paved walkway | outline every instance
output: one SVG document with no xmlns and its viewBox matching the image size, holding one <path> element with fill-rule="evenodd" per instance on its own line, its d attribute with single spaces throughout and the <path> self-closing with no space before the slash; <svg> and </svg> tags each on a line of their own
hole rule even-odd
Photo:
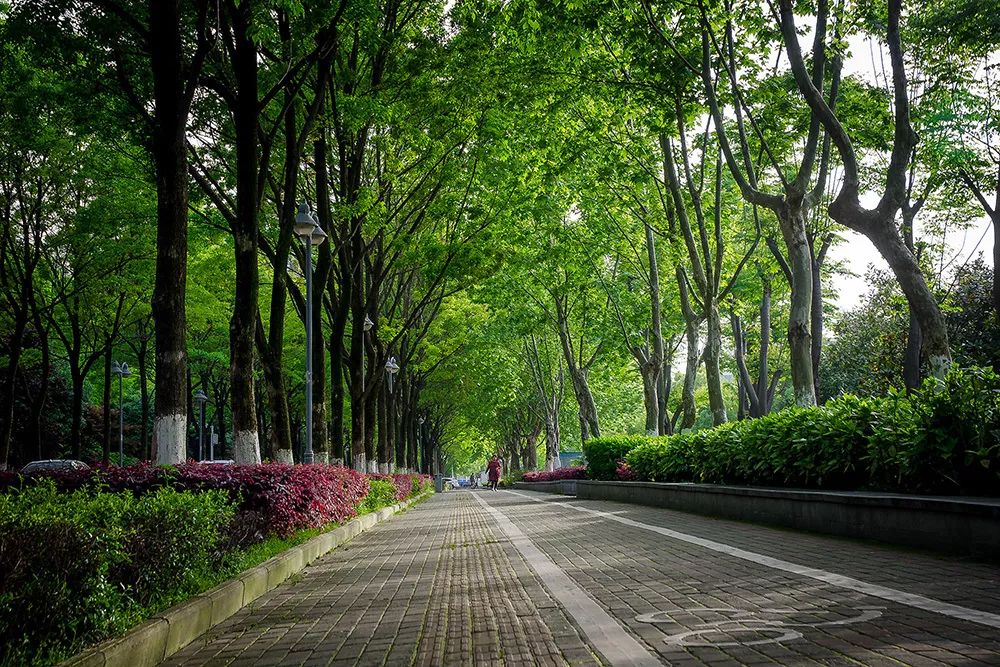
<svg viewBox="0 0 1000 667">
<path fill-rule="evenodd" d="M 1000 665 L 1000 568 L 846 541 L 613 502 L 587 501 L 529 492 L 456 491 L 436 496 L 362 535 L 322 559 L 165 662 L 169 665 L 655 665 Z"/>
</svg>

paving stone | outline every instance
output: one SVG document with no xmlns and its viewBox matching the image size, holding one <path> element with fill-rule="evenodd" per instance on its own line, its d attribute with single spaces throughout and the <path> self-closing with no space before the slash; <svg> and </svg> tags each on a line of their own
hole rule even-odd
<svg viewBox="0 0 1000 667">
<path fill-rule="evenodd" d="M 562 607 L 473 492 L 515 524 L 526 538 L 656 658 L 671 665 L 1000 665 L 1000 639 L 993 628 L 892 602 L 736 557 L 553 503 L 566 502 L 764 555 L 990 613 L 1000 613 L 1000 567 L 635 505 L 543 495 L 457 491 L 439 495 L 376 527 L 312 563 L 299 576 L 268 593 L 166 661 L 165 665 L 482 665 L 601 665 L 584 629 Z M 658 611 L 657 623 L 640 619 Z"/>
</svg>

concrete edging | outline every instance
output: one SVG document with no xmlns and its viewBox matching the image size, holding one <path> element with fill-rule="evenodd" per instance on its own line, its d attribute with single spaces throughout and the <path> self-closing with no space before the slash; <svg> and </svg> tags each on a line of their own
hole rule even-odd
<svg viewBox="0 0 1000 667">
<path fill-rule="evenodd" d="M 264 594 L 272 590 L 315 560 L 400 511 L 430 496 L 434 492 L 426 492 L 408 500 L 356 518 L 333 530 L 326 532 L 287 550 L 217 586 L 154 615 L 122 636 L 107 640 L 61 663 L 59 667 L 153 667 Z"/>
<path fill-rule="evenodd" d="M 716 517 L 746 521 L 960 555 L 1000 560 L 1000 499 L 924 496 L 871 492 L 814 491 L 714 485 L 705 484 L 574 480 L 571 492 L 565 482 L 517 483 L 514 488 L 576 496 L 582 499 L 608 500 L 660 507 Z"/>
</svg>

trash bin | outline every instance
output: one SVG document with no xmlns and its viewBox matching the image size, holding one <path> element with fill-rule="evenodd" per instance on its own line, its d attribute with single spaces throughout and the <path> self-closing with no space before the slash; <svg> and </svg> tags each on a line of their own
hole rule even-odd
<svg viewBox="0 0 1000 667">
<path fill-rule="evenodd" d="M 436 474 L 435 477 L 435 489 L 436 493 L 443 493 L 444 489 L 444 476 L 441 474 Z"/>
</svg>

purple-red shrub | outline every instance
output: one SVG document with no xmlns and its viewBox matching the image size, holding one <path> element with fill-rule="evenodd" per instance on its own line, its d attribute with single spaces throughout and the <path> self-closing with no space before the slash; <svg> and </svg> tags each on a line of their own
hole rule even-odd
<svg viewBox="0 0 1000 667">
<path fill-rule="evenodd" d="M 620 460 L 618 463 L 616 470 L 616 479 L 619 481 L 633 481 L 637 478 L 634 472 L 626 461 Z"/>
<path fill-rule="evenodd" d="M 577 466 L 573 467 L 560 468 L 553 471 L 546 471 L 526 472 L 523 476 L 523 481 L 528 482 L 542 482 L 566 480 L 586 479 L 586 466 Z"/>
<path fill-rule="evenodd" d="M 286 536 L 299 529 L 318 527 L 330 522 L 342 522 L 355 516 L 357 507 L 368 493 L 369 485 L 366 476 L 347 467 L 322 464 L 300 465 L 273 463 L 250 465 L 208 465 L 191 462 L 173 466 L 156 466 L 144 462 L 126 467 L 97 467 L 88 471 L 76 471 L 41 474 L 54 480 L 61 491 L 71 491 L 90 484 L 109 491 L 130 491 L 136 494 L 144 494 L 165 486 L 181 490 L 223 490 L 237 503 L 240 515 L 253 516 L 271 533 Z M 21 486 L 23 479 L 9 481 L 9 486 Z"/>
</svg>

